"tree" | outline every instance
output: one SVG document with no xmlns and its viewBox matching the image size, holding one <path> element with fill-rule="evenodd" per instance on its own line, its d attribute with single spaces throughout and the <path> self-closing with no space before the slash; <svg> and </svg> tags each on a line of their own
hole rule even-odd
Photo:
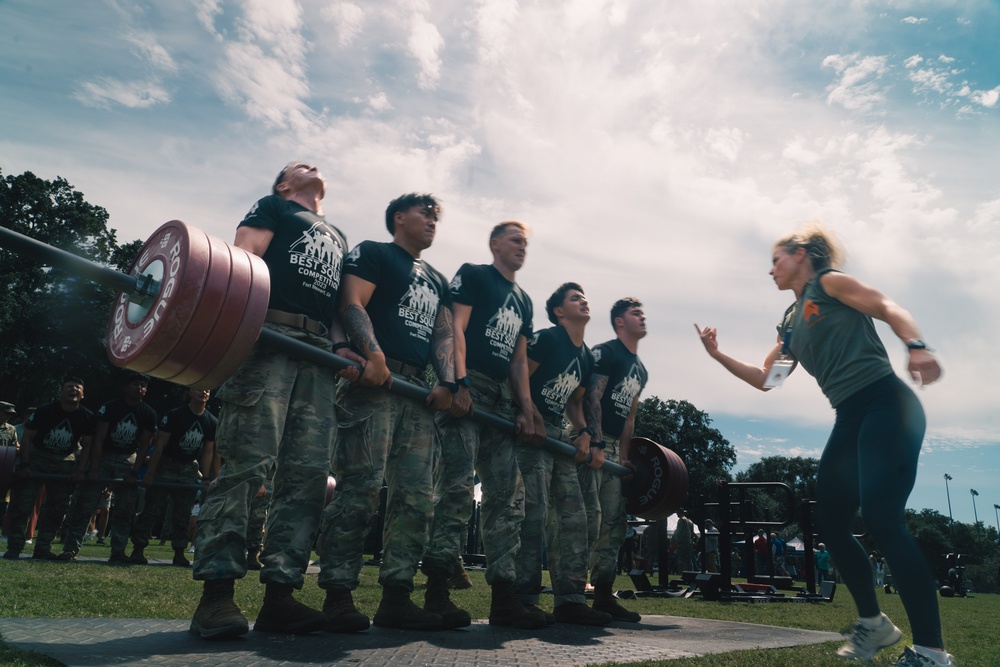
<svg viewBox="0 0 1000 667">
<path fill-rule="evenodd" d="M 690 481 L 688 496 L 685 507 L 693 520 L 701 526 L 706 516 L 703 503 L 718 501 L 717 480 L 731 481 L 730 471 L 736 463 L 736 451 L 717 429 L 711 427 L 712 421 L 708 415 L 687 401 L 663 400 L 653 396 L 639 402 L 636 413 L 634 434 L 657 442 L 678 454 L 687 467 Z"/>
<path fill-rule="evenodd" d="M 108 363 L 104 348 L 104 337 L 114 295 L 113 290 L 44 265 L 34 259 L 0 248 L 0 283 L 6 288 L 0 295 L 0 396 L 23 408 L 52 400 L 62 377 L 70 372 L 85 379 L 88 397 L 108 394 L 108 384 L 121 375 Z M 115 230 L 107 228 L 108 214 L 104 208 L 90 204 L 63 178 L 47 181 L 27 172 L 0 178 L 0 224 L 12 230 L 101 264 L 125 270 L 142 243 L 137 241 L 121 246 L 117 244 Z"/>
<path fill-rule="evenodd" d="M 784 492 L 764 489 L 747 489 L 746 498 L 750 500 L 749 514 L 754 519 L 770 521 L 792 520 L 794 528 L 783 530 L 783 536 L 802 535 L 798 520 L 803 504 L 814 498 L 819 461 L 815 458 L 772 456 L 763 458 L 735 476 L 735 482 L 779 482 L 788 485 L 792 489 L 793 507 L 787 507 L 787 498 Z"/>
</svg>

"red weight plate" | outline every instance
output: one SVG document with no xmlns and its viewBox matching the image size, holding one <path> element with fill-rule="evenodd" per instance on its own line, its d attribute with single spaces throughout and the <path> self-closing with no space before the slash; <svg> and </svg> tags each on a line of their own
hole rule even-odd
<svg viewBox="0 0 1000 667">
<path fill-rule="evenodd" d="M 243 311 L 239 327 L 229 346 L 217 363 L 201 380 L 190 385 L 195 388 L 210 389 L 217 387 L 234 373 L 249 355 L 259 336 L 266 314 L 269 302 L 270 282 L 267 266 L 261 258 L 236 247 L 231 247 L 235 264 L 237 255 L 242 254 L 250 264 L 252 273 L 250 292 L 246 307 Z"/>
<path fill-rule="evenodd" d="M 14 469 L 17 453 L 16 448 L 11 446 L 0 447 L 0 500 L 5 498 L 13 481 L 14 473 Z"/>
<path fill-rule="evenodd" d="M 179 338 L 176 345 L 161 363 L 147 372 L 150 376 L 165 379 L 172 379 L 190 365 L 212 335 L 221 312 L 229 297 L 232 269 L 229 249 L 225 241 L 206 234 L 210 249 L 210 262 L 200 299 L 186 329 Z"/>
<path fill-rule="evenodd" d="M 623 483 L 623 490 L 626 500 L 626 511 L 631 514 L 652 520 L 662 519 L 668 516 L 681 506 L 687 494 L 688 484 L 688 476 L 686 466 L 677 454 L 653 441 L 645 438 L 632 438 L 630 448 L 630 462 L 637 468 L 632 480 Z"/>
<path fill-rule="evenodd" d="M 219 362 L 231 345 L 239 330 L 243 314 L 246 309 L 251 287 L 252 275 L 251 266 L 245 252 L 236 247 L 225 244 L 225 250 L 228 254 L 231 267 L 227 292 L 224 302 L 217 313 L 218 317 L 213 329 L 206 334 L 201 347 L 197 354 L 185 368 L 169 379 L 177 384 L 188 385 L 201 381 Z"/>
<path fill-rule="evenodd" d="M 206 234 L 177 220 L 163 224 L 144 245 L 129 272 L 131 275 L 152 274 L 160 281 L 159 291 L 148 306 L 130 303 L 128 294 L 121 292 L 117 296 L 110 321 L 107 343 L 108 358 L 113 364 L 140 372 L 145 372 L 159 365 L 174 348 L 187 329 L 200 300 L 209 266 L 210 249 Z"/>
</svg>

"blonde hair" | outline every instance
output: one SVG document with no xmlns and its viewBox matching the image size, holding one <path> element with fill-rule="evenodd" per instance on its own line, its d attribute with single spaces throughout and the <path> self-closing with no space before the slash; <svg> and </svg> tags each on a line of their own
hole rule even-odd
<svg viewBox="0 0 1000 667">
<path fill-rule="evenodd" d="M 530 229 L 525 223 L 511 220 L 498 223 L 491 231 L 490 240 L 492 240 L 506 233 L 512 227 L 520 230 L 526 236 L 530 234 Z"/>
<path fill-rule="evenodd" d="M 818 222 L 810 222 L 794 233 L 782 237 L 775 243 L 775 247 L 780 247 L 790 254 L 800 248 L 804 248 L 814 270 L 818 271 L 828 268 L 839 268 L 843 265 L 844 254 L 842 248 L 833 234 Z"/>
</svg>

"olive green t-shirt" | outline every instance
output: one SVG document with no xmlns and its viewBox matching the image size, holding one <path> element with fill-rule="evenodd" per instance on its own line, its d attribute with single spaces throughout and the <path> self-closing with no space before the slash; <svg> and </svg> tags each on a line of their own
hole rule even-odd
<svg viewBox="0 0 1000 667">
<path fill-rule="evenodd" d="M 790 328 L 788 351 L 805 370 L 816 378 L 821 389 L 834 408 L 851 395 L 873 382 L 893 373 L 886 351 L 876 332 L 872 318 L 828 295 L 821 286 L 820 277 L 830 270 L 819 272 L 805 287 L 799 301 L 787 310 L 778 330 L 783 339 Z"/>
</svg>

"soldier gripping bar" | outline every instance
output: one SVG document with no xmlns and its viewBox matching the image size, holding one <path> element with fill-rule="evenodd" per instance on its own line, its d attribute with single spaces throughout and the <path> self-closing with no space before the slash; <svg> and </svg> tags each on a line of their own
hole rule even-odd
<svg viewBox="0 0 1000 667">
<path fill-rule="evenodd" d="M 270 292 L 269 272 L 261 258 L 175 219 L 160 226 L 141 248 L 128 273 L 122 273 L 0 226 L 0 245 L 118 291 L 108 327 L 107 352 L 112 364 L 192 388 L 215 389 L 239 368 L 258 340 L 281 352 L 336 371 L 361 365 L 263 326 Z M 688 485 L 687 470 L 680 458 L 673 452 L 647 439 L 633 438 L 630 459 L 636 470 L 606 460 L 601 469 L 627 479 L 626 494 L 628 512 L 650 519 L 665 518 L 683 504 Z M 412 399 L 425 401 L 430 390 L 396 378 L 387 390 Z M 486 425 L 513 432 L 515 424 L 483 410 L 476 410 L 468 417 Z M 548 437 L 543 446 L 554 454 L 573 457 L 577 450 L 570 444 Z"/>
</svg>

